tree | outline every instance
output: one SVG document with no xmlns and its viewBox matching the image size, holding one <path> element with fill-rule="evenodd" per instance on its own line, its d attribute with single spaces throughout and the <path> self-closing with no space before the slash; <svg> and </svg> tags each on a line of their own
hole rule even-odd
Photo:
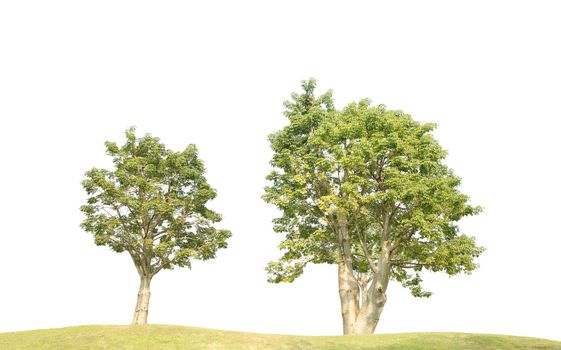
<svg viewBox="0 0 561 350">
<path fill-rule="evenodd" d="M 126 130 L 126 142 L 120 147 L 114 142 L 105 142 L 106 153 L 113 158 L 114 171 L 94 168 L 86 172 L 86 178 L 82 183 L 88 195 L 87 204 L 80 208 L 86 217 L 81 226 L 84 230 L 93 234 L 97 245 L 105 245 L 117 252 L 128 252 L 140 276 L 140 285 L 132 324 L 147 324 L 151 280 L 160 270 L 186 266 L 190 268 L 192 259 L 208 260 L 215 257 L 216 251 L 227 246 L 226 240 L 232 235 L 229 231 L 214 228 L 213 224 L 221 221 L 221 216 L 206 207 L 207 202 L 216 197 L 216 191 L 206 182 L 204 165 L 197 155 L 197 148 L 191 144 L 182 152 L 174 152 L 165 148 L 158 138 L 149 135 L 139 138 L 135 137 L 134 128 Z"/>
<path fill-rule="evenodd" d="M 474 260 L 484 249 L 477 246 L 474 238 L 459 233 L 457 222 L 463 217 L 479 213 L 481 208 L 468 204 L 469 198 L 459 191 L 460 179 L 443 163 L 446 153 L 432 136 L 436 124 L 422 124 L 400 111 L 387 110 L 383 105 L 373 106 L 365 99 L 339 110 L 334 107 L 331 90 L 316 98 L 314 94 L 316 80 L 302 82 L 303 94 L 292 93 L 292 100 L 285 102 L 285 114 L 289 121 L 288 126 L 268 136 L 274 153 L 271 162 L 273 169 L 267 178 L 271 183 L 265 190 L 264 200 L 278 207 L 283 215 L 273 220 L 274 230 L 286 236 L 279 247 L 284 253 L 278 261 L 268 263 L 269 282 L 291 282 L 302 274 L 307 264 L 337 264 L 340 299 L 344 334 L 369 334 L 374 332 L 386 301 L 386 291 L 390 279 L 398 281 L 416 297 L 429 297 L 430 293 L 422 289 L 421 271 L 443 271 L 450 275 L 472 272 L 477 266 Z"/>
</svg>

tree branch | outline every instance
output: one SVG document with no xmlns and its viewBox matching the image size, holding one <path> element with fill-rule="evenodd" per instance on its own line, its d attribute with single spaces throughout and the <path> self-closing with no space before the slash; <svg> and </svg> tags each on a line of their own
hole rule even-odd
<svg viewBox="0 0 561 350">
<path fill-rule="evenodd" d="M 402 243 L 411 239 L 416 230 L 414 227 L 407 236 L 402 236 L 398 238 L 390 248 L 390 254 L 394 254 L 393 253 L 400 245 Z"/>
</svg>

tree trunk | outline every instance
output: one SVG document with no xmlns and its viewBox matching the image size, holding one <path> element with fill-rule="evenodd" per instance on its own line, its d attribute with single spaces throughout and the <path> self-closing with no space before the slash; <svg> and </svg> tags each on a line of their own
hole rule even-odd
<svg viewBox="0 0 561 350">
<path fill-rule="evenodd" d="M 139 289 L 137 297 L 137 301 L 134 316 L 131 324 L 136 325 L 143 325 L 147 323 L 148 312 L 150 295 L 150 285 L 152 276 L 142 275 Z"/>
<path fill-rule="evenodd" d="M 352 262 L 351 245 L 348 227 L 347 215 L 344 211 L 337 212 L 337 231 L 339 247 L 338 281 L 339 283 L 339 293 L 341 304 L 341 310 L 343 321 L 343 330 L 344 334 L 352 334 L 354 326 L 359 310 L 359 287 L 353 273 Z"/>
<path fill-rule="evenodd" d="M 356 321 L 353 331 L 353 334 L 372 334 L 375 330 L 378 324 L 380 316 L 387 300 L 386 293 L 389 281 L 391 271 L 390 260 L 390 251 L 388 246 L 384 244 L 378 264 L 378 270 L 374 279 L 370 287 L 367 292 L 366 301 L 362 306 L 358 315 Z"/>
<path fill-rule="evenodd" d="M 345 262 L 340 262 L 338 271 L 339 291 L 341 306 L 341 310 L 343 321 L 343 331 L 345 335 L 349 334 L 353 334 L 355 323 L 359 310 L 358 299 L 359 295 L 358 286 L 352 274 L 353 273 Z"/>
</svg>

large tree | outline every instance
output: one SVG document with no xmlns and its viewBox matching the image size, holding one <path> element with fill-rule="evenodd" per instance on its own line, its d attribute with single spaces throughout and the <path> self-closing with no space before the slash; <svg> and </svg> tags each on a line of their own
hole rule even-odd
<svg viewBox="0 0 561 350">
<path fill-rule="evenodd" d="M 353 103 L 338 111 L 334 106 L 331 91 L 318 97 L 314 96 L 315 80 L 303 81 L 301 94 L 292 93 L 292 100 L 284 103 L 289 124 L 281 130 L 270 135 L 270 143 L 274 153 L 271 163 L 273 170 L 268 176 L 269 183 L 263 199 L 281 209 L 282 216 L 274 220 L 274 230 L 286 236 L 280 246 L 284 253 L 279 260 L 268 265 L 269 282 L 291 282 L 301 274 L 308 263 L 338 264 L 338 280 L 344 334 L 368 334 L 374 332 L 386 301 L 386 291 L 390 280 L 396 280 L 418 297 L 431 296 L 421 286 L 423 270 L 444 272 L 450 275 L 473 271 L 477 266 L 474 260 L 482 251 L 473 238 L 459 233 L 457 223 L 462 217 L 477 214 L 481 208 L 469 204 L 469 198 L 459 190 L 460 180 L 444 163 L 446 154 L 431 134 L 436 125 L 419 123 L 403 112 L 386 109 L 384 105 L 372 106 L 368 99 Z"/>
<path fill-rule="evenodd" d="M 114 142 L 105 142 L 106 153 L 113 158 L 114 170 L 93 168 L 86 173 L 86 178 L 82 183 L 88 195 L 87 204 L 80 208 L 86 217 L 80 227 L 93 234 L 97 245 L 105 245 L 117 252 L 128 252 L 140 277 L 140 285 L 132 324 L 146 324 L 149 304 L 151 279 L 161 270 L 176 267 L 190 267 L 193 259 L 204 260 L 214 258 L 217 250 L 227 246 L 226 240 L 232 235 L 228 230 L 216 229 L 213 225 L 221 220 L 221 216 L 207 207 L 207 202 L 216 197 L 216 191 L 206 182 L 204 163 L 198 158 L 196 146 L 190 144 L 183 152 L 174 152 L 168 149 L 155 137 L 148 135 L 139 138 L 135 136 L 134 127 L 126 131 L 126 142 L 120 147 Z"/>
</svg>

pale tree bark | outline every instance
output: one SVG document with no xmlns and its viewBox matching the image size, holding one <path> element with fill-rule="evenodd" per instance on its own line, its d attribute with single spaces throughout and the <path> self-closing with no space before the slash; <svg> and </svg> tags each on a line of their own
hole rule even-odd
<svg viewBox="0 0 561 350">
<path fill-rule="evenodd" d="M 358 273 L 357 280 L 359 288 L 359 298 L 360 302 L 359 307 L 361 307 L 366 304 L 367 298 L 367 291 L 369 284 L 370 286 L 371 279 L 371 275 L 368 271 L 363 273 Z"/>
<path fill-rule="evenodd" d="M 359 287 L 353 273 L 352 264 L 351 245 L 346 215 L 340 211 L 337 216 L 337 230 L 340 252 L 340 260 L 338 266 L 338 271 L 339 293 L 341 305 L 341 310 L 343 321 L 343 328 L 344 334 L 353 334 L 354 324 L 359 311 Z"/>
<path fill-rule="evenodd" d="M 136 325 L 143 325 L 147 323 L 148 311 L 149 307 L 150 291 L 150 285 L 152 276 L 148 275 L 141 275 L 139 289 L 137 297 L 137 301 L 136 305 L 133 319 L 131 324 Z"/>
<path fill-rule="evenodd" d="M 344 334 L 353 334 L 355 323 L 359 310 L 359 306 L 358 302 L 359 298 L 359 291 L 358 286 L 354 278 L 352 270 L 348 268 L 348 265 L 343 261 L 339 263 L 338 275 L 339 279 L 339 293 L 341 305 L 341 310 L 343 321 L 343 330 Z"/>
</svg>

